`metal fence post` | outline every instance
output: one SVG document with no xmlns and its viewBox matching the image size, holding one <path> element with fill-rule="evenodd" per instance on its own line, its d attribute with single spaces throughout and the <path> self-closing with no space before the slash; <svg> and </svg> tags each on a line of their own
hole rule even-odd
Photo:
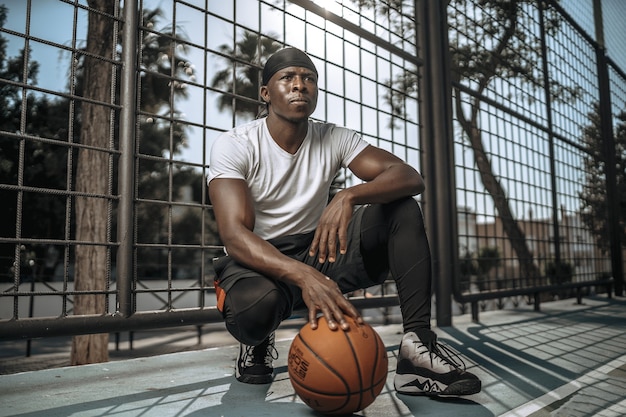
<svg viewBox="0 0 626 417">
<path fill-rule="evenodd" d="M 608 212 L 608 230 L 610 242 L 612 271 L 615 285 L 615 293 L 619 296 L 623 296 L 624 276 L 622 257 L 622 248 L 620 240 L 619 210 L 620 210 L 617 185 L 617 171 L 615 153 L 616 147 L 613 130 L 611 96 L 610 84 L 607 59 L 602 46 L 596 46 L 596 57 L 598 72 L 599 96 L 599 105 L 602 142 L 605 159 L 606 193 Z"/>
<path fill-rule="evenodd" d="M 452 126 L 450 67 L 448 49 L 446 2 L 435 0 L 416 1 L 416 21 L 418 21 L 418 43 L 424 52 L 424 75 L 420 79 L 420 119 L 422 123 L 423 163 L 427 186 L 424 194 L 427 208 L 425 212 L 427 229 L 431 230 L 429 236 L 431 244 L 436 301 L 436 318 L 438 326 L 452 326 L 452 289 L 458 266 L 458 245 L 456 229 L 456 188 L 454 178 L 454 152 Z"/>
<path fill-rule="evenodd" d="M 611 89 L 604 39 L 604 29 L 602 11 L 602 2 L 598 0 L 593 1 L 597 43 L 596 48 L 596 57 L 599 91 L 599 108 L 601 124 L 601 133 L 605 158 L 606 192 L 607 197 L 609 234 L 611 253 L 611 261 L 616 295 L 623 296 L 624 276 L 622 254 L 622 248 L 619 233 L 620 228 L 619 221 L 619 201 L 617 195 L 617 178 L 615 154 L 616 145 L 614 138 L 612 118 Z"/>
<path fill-rule="evenodd" d="M 120 196 L 118 212 L 118 237 L 119 245 L 117 257 L 117 281 L 118 311 L 122 316 L 127 317 L 134 313 L 132 298 L 133 269 L 134 219 L 134 174 L 136 119 L 136 99 L 137 77 L 136 72 L 137 50 L 138 16 L 138 2 L 126 0 L 124 4 L 124 25 L 123 29 L 120 102 L 121 107 L 120 118 L 120 141 L 119 180 L 118 184 Z"/>
<path fill-rule="evenodd" d="M 552 229 L 554 249 L 554 259 L 556 271 L 556 277 L 560 277 L 562 265 L 561 232 L 561 228 L 559 220 L 558 188 L 555 149 L 555 144 L 552 100 L 550 82 L 551 84 L 548 56 L 547 38 L 545 20 L 545 14 L 548 6 L 540 2 L 538 5 L 540 30 L 542 66 L 541 70 L 543 73 L 543 88 L 545 92 L 545 103 L 547 130 L 549 145 L 549 156 L 550 182 L 552 206 Z M 565 219 L 565 213 L 563 213 L 563 219 Z"/>
</svg>

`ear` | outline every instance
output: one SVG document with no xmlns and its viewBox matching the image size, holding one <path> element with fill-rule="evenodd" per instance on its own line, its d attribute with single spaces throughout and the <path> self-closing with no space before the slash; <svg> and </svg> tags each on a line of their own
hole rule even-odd
<svg viewBox="0 0 626 417">
<path fill-rule="evenodd" d="M 270 98 L 269 91 L 267 87 L 268 86 L 261 86 L 260 89 L 260 95 L 264 102 L 265 101 L 268 105 L 270 102 Z"/>
</svg>

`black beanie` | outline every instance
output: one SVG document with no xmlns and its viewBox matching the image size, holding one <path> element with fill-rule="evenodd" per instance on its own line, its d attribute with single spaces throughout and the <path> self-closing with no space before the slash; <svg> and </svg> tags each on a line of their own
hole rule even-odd
<svg viewBox="0 0 626 417">
<path fill-rule="evenodd" d="M 264 67 L 262 85 L 267 85 L 271 77 L 277 72 L 282 69 L 293 66 L 298 67 L 303 67 L 311 70 L 317 75 L 317 71 L 315 65 L 307 54 L 300 50 L 295 48 L 285 48 L 273 54 L 267 61 Z"/>
</svg>

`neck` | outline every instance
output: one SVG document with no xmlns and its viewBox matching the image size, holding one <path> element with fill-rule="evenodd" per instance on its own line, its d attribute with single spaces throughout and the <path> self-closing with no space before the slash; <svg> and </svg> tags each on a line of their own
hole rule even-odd
<svg viewBox="0 0 626 417">
<path fill-rule="evenodd" d="M 282 149 L 291 154 L 295 154 L 300 147 L 306 136 L 308 129 L 308 119 L 296 121 L 290 121 L 276 117 L 272 117 L 275 116 L 271 114 L 267 117 L 266 121 L 268 129 L 273 139 Z"/>
</svg>

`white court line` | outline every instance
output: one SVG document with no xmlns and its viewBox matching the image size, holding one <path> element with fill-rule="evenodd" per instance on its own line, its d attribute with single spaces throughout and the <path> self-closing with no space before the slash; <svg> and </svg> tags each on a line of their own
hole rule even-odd
<svg viewBox="0 0 626 417">
<path fill-rule="evenodd" d="M 604 380 L 608 377 L 608 373 L 621 366 L 626 364 L 626 354 L 595 370 L 593 370 L 582 376 L 552 391 L 547 393 L 540 397 L 518 407 L 504 414 L 499 417 L 520 417 L 527 416 L 546 407 L 555 402 L 563 399 L 584 387 L 598 381 Z M 606 409 L 612 411 L 617 405 Z M 624 403 L 623 400 L 620 404 Z"/>
</svg>

